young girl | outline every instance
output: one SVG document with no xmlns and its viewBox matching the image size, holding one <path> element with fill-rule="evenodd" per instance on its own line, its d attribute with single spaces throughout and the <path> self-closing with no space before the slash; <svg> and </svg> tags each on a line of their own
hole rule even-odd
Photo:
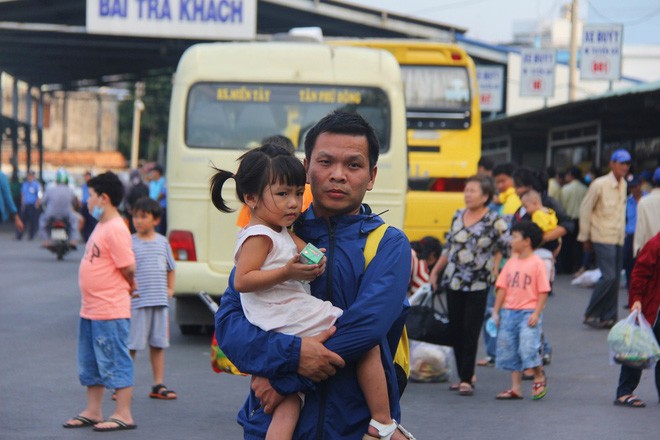
<svg viewBox="0 0 660 440">
<path fill-rule="evenodd" d="M 211 199 L 216 208 L 223 212 L 231 212 L 222 197 L 222 187 L 229 178 L 235 178 L 238 199 L 250 208 L 251 218 L 247 226 L 239 232 L 235 256 L 236 268 L 233 285 L 240 293 L 243 310 L 248 321 L 266 331 L 275 331 L 305 337 L 314 335 L 331 327 L 343 311 L 327 301 L 323 301 L 305 292 L 303 282 L 315 279 L 324 272 L 325 258 L 318 264 L 305 264 L 300 261 L 300 251 L 307 245 L 287 229 L 300 215 L 306 175 L 302 163 L 283 148 L 267 144 L 243 154 L 236 175 L 220 169 L 213 177 L 211 184 Z M 381 363 L 380 350 L 376 345 L 359 361 L 357 371 L 358 378 L 372 416 L 369 432 L 377 437 L 366 437 L 391 439 L 397 425 L 391 418 L 384 371 Z M 292 438 L 303 402 L 304 395 L 290 395 L 275 409 L 266 440 Z"/>
</svg>

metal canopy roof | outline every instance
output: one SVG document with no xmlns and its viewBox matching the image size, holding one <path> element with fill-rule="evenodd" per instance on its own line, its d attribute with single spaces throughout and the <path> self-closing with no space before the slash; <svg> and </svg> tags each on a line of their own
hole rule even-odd
<svg viewBox="0 0 660 440">
<path fill-rule="evenodd" d="M 600 121 L 602 140 L 610 142 L 629 140 L 632 132 L 637 139 L 660 136 L 660 82 L 659 82 L 616 91 L 584 100 L 576 101 L 527 113 L 505 117 L 483 122 L 483 132 L 484 138 L 505 134 L 509 134 L 520 139 L 529 138 L 546 138 L 548 131 L 553 128 L 589 121 Z"/>
<path fill-rule="evenodd" d="M 174 68 L 182 54 L 188 47 L 203 40 L 153 38 L 87 34 L 85 28 L 86 0 L 0 0 L 0 70 L 33 85 L 60 84 L 68 88 L 141 78 L 154 69 Z M 270 34 L 285 32 L 295 26 L 319 26 L 327 36 L 382 37 L 452 39 L 454 35 L 464 33 L 465 29 L 354 5 L 340 1 L 316 0 L 258 0 L 257 15 L 257 34 Z"/>
</svg>

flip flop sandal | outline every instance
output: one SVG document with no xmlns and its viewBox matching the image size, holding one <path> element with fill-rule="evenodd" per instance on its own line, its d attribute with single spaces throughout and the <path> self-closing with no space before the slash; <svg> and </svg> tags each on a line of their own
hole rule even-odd
<svg viewBox="0 0 660 440">
<path fill-rule="evenodd" d="M 176 400 L 177 396 L 175 391 L 167 389 L 167 387 L 163 384 L 158 384 L 152 387 L 152 391 L 149 395 L 150 398 L 166 400 Z"/>
<path fill-rule="evenodd" d="M 451 384 L 449 388 L 451 392 L 452 391 L 459 391 L 460 389 L 460 383 L 454 383 L 456 384 Z M 472 386 L 473 389 L 476 388 L 476 382 L 472 382 L 471 386 Z"/>
<path fill-rule="evenodd" d="M 614 400 L 613 404 L 616 406 L 623 406 L 631 408 L 645 408 L 646 404 L 640 399 L 634 395 L 630 395 L 622 401 L 618 399 Z"/>
<path fill-rule="evenodd" d="M 534 382 L 532 388 L 532 394 L 533 392 L 532 399 L 535 400 L 539 400 L 543 398 L 547 393 L 547 388 L 546 383 L 547 382 L 544 381 L 540 382 Z M 542 390 L 537 394 L 533 394 L 540 390 Z"/>
<path fill-rule="evenodd" d="M 522 396 L 517 393 L 512 389 L 507 389 L 509 390 L 504 391 L 496 396 L 495 398 L 498 400 L 518 400 L 523 399 L 523 396 Z"/>
<path fill-rule="evenodd" d="M 494 367 L 495 365 L 495 359 L 492 357 L 488 356 L 488 357 L 482 359 L 478 361 L 477 361 L 476 365 L 478 366 L 485 367 Z"/>
<path fill-rule="evenodd" d="M 392 423 L 387 425 L 381 423 L 371 418 L 369 425 L 370 426 L 375 428 L 378 432 L 379 437 L 374 437 L 367 433 L 363 436 L 362 440 L 390 440 L 393 435 L 395 431 L 399 430 L 408 440 L 416 440 L 413 435 L 394 420 L 392 420 Z"/>
<path fill-rule="evenodd" d="M 472 396 L 474 393 L 474 389 L 472 385 L 466 384 L 464 383 L 459 386 L 459 395 L 462 396 Z"/>
<path fill-rule="evenodd" d="M 129 424 L 119 419 L 113 418 L 109 418 L 106 422 L 111 422 L 116 424 L 116 426 L 104 428 L 95 426 L 93 430 L 97 432 L 106 432 L 126 430 L 133 430 L 137 428 L 137 425 L 133 424 Z"/>
<path fill-rule="evenodd" d="M 76 415 L 72 420 L 76 420 L 82 423 L 66 423 L 62 426 L 69 429 L 89 427 L 93 426 L 96 424 L 103 422 L 104 421 L 96 421 L 80 415 Z"/>
</svg>

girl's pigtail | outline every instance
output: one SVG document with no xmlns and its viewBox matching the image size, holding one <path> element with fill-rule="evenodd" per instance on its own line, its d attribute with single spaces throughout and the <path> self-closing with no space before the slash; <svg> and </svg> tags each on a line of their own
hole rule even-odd
<svg viewBox="0 0 660 440">
<path fill-rule="evenodd" d="M 230 178 L 234 178 L 234 175 L 230 172 L 213 167 L 217 172 L 212 176 L 210 188 L 211 198 L 213 205 L 220 211 L 225 213 L 229 213 L 235 211 L 228 207 L 222 197 L 222 188 L 225 182 Z"/>
</svg>

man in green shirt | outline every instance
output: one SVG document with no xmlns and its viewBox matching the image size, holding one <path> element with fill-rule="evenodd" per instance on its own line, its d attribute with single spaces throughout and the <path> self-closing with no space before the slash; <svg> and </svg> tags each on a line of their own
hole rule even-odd
<svg viewBox="0 0 660 440">
<path fill-rule="evenodd" d="M 580 268 L 582 260 L 582 246 L 577 240 L 577 236 L 579 232 L 579 216 L 580 206 L 584 197 L 587 192 L 587 187 L 582 182 L 582 173 L 580 169 L 576 167 L 571 167 L 566 174 L 566 184 L 561 187 L 559 202 L 568 216 L 574 224 L 574 228 L 573 232 L 568 232 L 563 238 L 562 246 L 558 260 L 558 271 L 561 273 L 574 273 Z"/>
</svg>

